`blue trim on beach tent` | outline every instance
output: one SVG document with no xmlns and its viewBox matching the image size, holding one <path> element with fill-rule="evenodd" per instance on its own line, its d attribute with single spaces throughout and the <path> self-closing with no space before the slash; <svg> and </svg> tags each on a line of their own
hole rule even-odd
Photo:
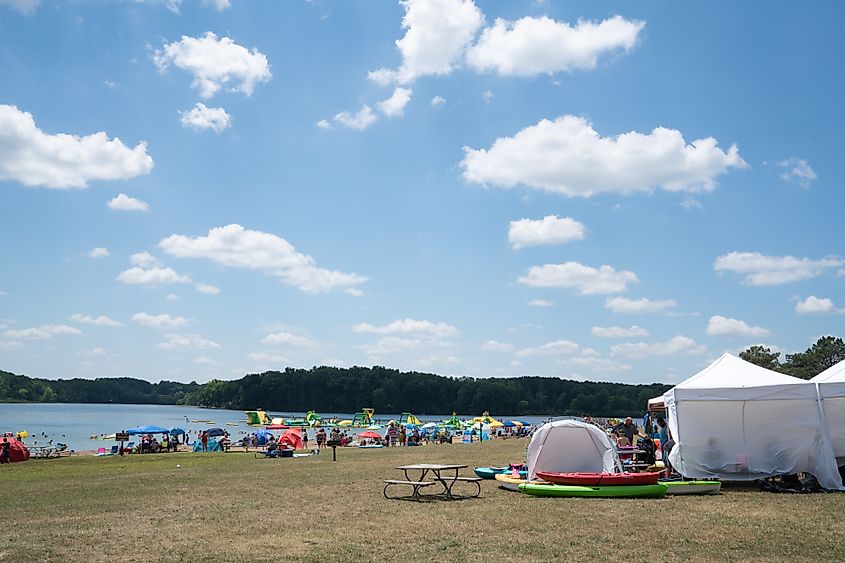
<svg viewBox="0 0 845 563">
<path fill-rule="evenodd" d="M 209 439 L 207 443 L 207 452 L 218 452 L 223 451 L 218 441 L 214 439 Z M 198 452 L 202 452 L 202 445 L 201 440 L 195 440 L 192 446 L 192 452 L 196 453 Z"/>
<path fill-rule="evenodd" d="M 128 429 L 127 433 L 131 435 L 156 434 L 164 434 L 171 433 L 169 429 L 158 426 L 152 425 L 147 425 Z"/>
</svg>

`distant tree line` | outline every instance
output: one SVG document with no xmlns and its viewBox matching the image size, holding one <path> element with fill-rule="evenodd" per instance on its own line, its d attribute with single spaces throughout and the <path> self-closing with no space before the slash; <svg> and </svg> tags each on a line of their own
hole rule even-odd
<svg viewBox="0 0 845 563">
<path fill-rule="evenodd" d="M 321 412 L 354 412 L 364 407 L 373 407 L 377 412 L 392 413 L 408 411 L 418 414 L 448 414 L 454 411 L 465 414 L 489 412 L 514 415 L 537 414 L 615 416 L 640 413 L 645 409 L 648 399 L 663 393 L 672 386 L 661 384 L 639 385 L 585 382 L 543 377 L 491 378 L 485 379 L 445 377 L 426 373 L 406 372 L 376 366 L 347 368 L 317 367 L 308 370 L 289 368 L 282 372 L 274 371 L 248 376 L 236 381 L 212 381 L 202 386 L 192 397 L 193 404 L 239 409 L 263 408 L 275 412 L 314 410 Z"/>
<path fill-rule="evenodd" d="M 0 402 L 41 402 L 86 403 L 155 404 L 190 404 L 186 399 L 202 386 L 194 382 L 188 384 L 164 381 L 156 383 L 130 378 L 112 378 L 56 380 L 37 379 L 0 371 Z"/>
<path fill-rule="evenodd" d="M 780 358 L 782 354 L 760 345 L 750 347 L 739 354 L 740 358 L 765 368 L 804 379 L 810 379 L 826 369 L 840 362 L 845 360 L 845 343 L 842 338 L 830 336 L 823 336 L 806 351 L 792 354 L 786 354 L 783 363 Z"/>
<path fill-rule="evenodd" d="M 642 385 L 584 382 L 542 377 L 525 377 L 501 379 L 454 378 L 423 373 L 399 371 L 377 366 L 372 367 L 292 369 L 249 375 L 234 381 L 213 380 L 205 384 L 165 382 L 155 383 L 127 378 L 74 379 L 53 381 L 0 372 L 0 401 L 163 404 L 179 404 L 238 409 L 263 408 L 272 412 L 289 412 L 311 410 L 322 412 L 354 412 L 364 407 L 371 407 L 382 413 L 409 411 L 418 414 L 480 413 L 484 411 L 515 415 L 533 414 L 615 416 L 641 413 L 649 399 L 666 391 L 671 386 L 660 384 Z"/>
</svg>

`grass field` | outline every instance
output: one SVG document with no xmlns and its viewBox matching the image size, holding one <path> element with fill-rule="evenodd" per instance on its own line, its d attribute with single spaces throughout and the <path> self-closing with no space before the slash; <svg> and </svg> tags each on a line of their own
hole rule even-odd
<svg viewBox="0 0 845 563">
<path fill-rule="evenodd" d="M 447 502 L 389 501 L 382 496 L 382 478 L 401 478 L 396 465 L 417 462 L 465 463 L 471 466 L 503 463 L 523 459 L 526 440 L 506 440 L 478 445 L 451 445 L 383 450 L 338 449 L 338 463 L 332 463 L 330 451 L 310 458 L 258 460 L 251 454 L 169 454 L 104 458 L 76 457 L 0 466 L 0 561 L 56 560 L 75 561 L 256 561 L 279 560 L 334 561 L 416 561 L 725 560 L 845 560 L 845 494 L 783 495 L 757 492 L 753 487 L 730 488 L 717 497 L 678 497 L 655 500 L 535 498 L 498 489 L 493 481 L 483 482 L 482 498 Z"/>
</svg>

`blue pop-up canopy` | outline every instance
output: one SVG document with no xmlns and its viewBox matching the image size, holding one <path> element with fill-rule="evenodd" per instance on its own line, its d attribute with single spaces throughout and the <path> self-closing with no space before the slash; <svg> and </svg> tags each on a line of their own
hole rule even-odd
<svg viewBox="0 0 845 563">
<path fill-rule="evenodd" d="M 127 433 L 131 435 L 156 434 L 166 434 L 170 433 L 170 429 L 164 428 L 159 426 L 151 425 L 147 425 L 128 429 Z"/>
</svg>

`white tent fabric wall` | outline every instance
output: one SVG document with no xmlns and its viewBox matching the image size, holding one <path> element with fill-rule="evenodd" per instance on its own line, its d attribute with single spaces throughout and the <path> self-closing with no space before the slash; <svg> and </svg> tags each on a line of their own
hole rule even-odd
<svg viewBox="0 0 845 563">
<path fill-rule="evenodd" d="M 827 425 L 829 439 L 835 456 L 840 464 L 845 465 L 845 361 L 842 361 L 814 377 L 810 382 L 817 385 L 818 393 Z"/>
<path fill-rule="evenodd" d="M 671 432 L 676 444 L 669 455 L 669 461 L 682 476 L 696 478 L 720 478 L 728 480 L 752 480 L 774 475 L 807 472 L 816 476 L 822 486 L 829 489 L 843 489 L 842 483 L 822 419 L 819 400 L 814 384 L 754 365 L 729 354 L 725 354 L 702 371 L 686 380 L 664 394 Z"/>
<path fill-rule="evenodd" d="M 557 420 L 542 425 L 533 434 L 527 450 L 528 480 L 537 479 L 537 471 L 562 472 L 616 472 L 620 466 L 615 447 L 607 433 L 594 425 L 574 420 Z"/>
</svg>

